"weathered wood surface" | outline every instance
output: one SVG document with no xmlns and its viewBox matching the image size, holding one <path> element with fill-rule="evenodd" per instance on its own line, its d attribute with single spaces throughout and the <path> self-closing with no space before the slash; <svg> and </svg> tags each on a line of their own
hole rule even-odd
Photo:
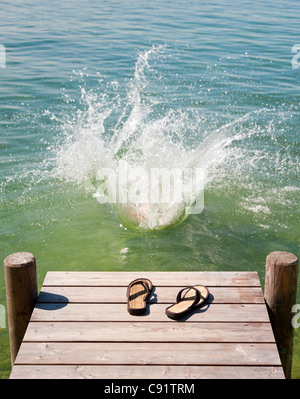
<svg viewBox="0 0 300 399">
<path fill-rule="evenodd" d="M 7 308 L 9 331 L 11 361 L 13 365 L 21 344 L 36 301 L 38 296 L 36 266 L 36 260 L 33 254 L 26 252 L 18 252 L 7 256 L 4 261 L 5 286 L 6 290 Z"/>
<path fill-rule="evenodd" d="M 269 315 L 277 345 L 283 368 L 286 378 L 291 379 L 292 364 L 293 344 L 294 328 L 292 324 L 292 319 L 293 315 L 292 308 L 296 303 L 297 293 L 298 263 L 298 258 L 294 254 L 282 251 L 276 251 L 269 254 L 266 259 L 265 290 L 265 297 L 269 312 Z"/>
<path fill-rule="evenodd" d="M 78 272 L 48 272 L 43 285 L 11 374 L 11 378 L 170 378 L 284 378 L 281 365 L 258 277 L 256 272 Z M 178 290 L 182 287 L 199 283 L 206 285 L 211 293 L 208 304 L 181 321 L 170 320 L 165 314 L 165 308 L 175 300 Z M 132 316 L 127 312 L 126 297 L 126 286 L 137 277 L 150 278 L 154 286 L 154 290 L 148 302 L 146 315 L 141 316 Z"/>
<path fill-rule="evenodd" d="M 109 379 L 113 378 L 124 379 L 128 379 L 132 378 L 139 379 L 174 379 L 178 380 L 183 379 L 238 379 L 278 379 L 283 378 L 282 369 L 281 367 L 260 366 L 256 367 L 234 366 L 230 367 L 205 365 L 205 366 L 190 366 L 179 365 L 175 366 L 163 365 L 149 365 L 145 366 L 125 365 L 116 365 L 112 366 L 102 365 L 61 365 L 54 367 L 51 365 L 14 365 L 14 371 L 13 378 L 40 379 L 40 378 L 59 379 Z"/>
<path fill-rule="evenodd" d="M 39 302 L 78 303 L 126 303 L 126 291 L 127 287 L 114 286 L 114 294 L 111 298 L 111 287 L 104 286 L 96 287 L 89 287 L 81 286 L 79 291 L 78 287 L 66 286 L 46 286 L 44 285 L 42 290 L 40 291 Z M 264 304 L 264 298 L 260 287 L 217 287 L 213 286 L 213 292 L 208 299 L 208 303 L 221 303 L 254 304 L 259 303 Z M 152 303 L 169 304 L 176 296 L 179 290 L 177 286 L 169 287 L 157 286 L 159 287 L 154 287 L 153 293 L 148 300 L 148 303 Z M 208 286 L 209 290 L 212 286 Z"/>
<path fill-rule="evenodd" d="M 150 278 L 155 286 L 172 286 L 181 287 L 184 283 L 186 286 L 201 283 L 207 286 L 256 286 L 260 287 L 260 283 L 256 272 L 170 272 L 142 272 L 48 272 L 45 278 L 44 286 L 54 285 L 71 286 L 125 286 L 137 277 Z"/>
</svg>

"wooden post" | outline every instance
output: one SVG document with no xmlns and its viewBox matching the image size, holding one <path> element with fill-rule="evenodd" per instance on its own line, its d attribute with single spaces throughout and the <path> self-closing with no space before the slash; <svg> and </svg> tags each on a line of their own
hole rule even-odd
<svg viewBox="0 0 300 399">
<path fill-rule="evenodd" d="M 4 259 L 4 267 L 6 288 L 7 306 L 8 322 L 10 342 L 11 360 L 11 364 L 13 365 L 26 330 L 38 295 L 37 284 L 36 263 L 36 259 L 31 253 L 23 252 L 19 252 L 10 255 Z"/>
<path fill-rule="evenodd" d="M 286 378 L 291 378 L 293 339 L 294 329 L 292 325 L 292 308 L 296 302 L 298 267 L 298 259 L 294 254 L 280 251 L 276 251 L 269 254 L 266 259 L 265 284 L 264 294 L 274 334 L 283 368 Z"/>
</svg>

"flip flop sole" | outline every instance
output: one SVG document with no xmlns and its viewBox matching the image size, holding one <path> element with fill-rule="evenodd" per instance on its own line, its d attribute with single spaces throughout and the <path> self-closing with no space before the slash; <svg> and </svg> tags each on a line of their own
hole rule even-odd
<svg viewBox="0 0 300 399">
<path fill-rule="evenodd" d="M 127 291 L 128 312 L 133 315 L 140 315 L 145 313 L 146 309 L 146 301 L 152 290 L 152 284 L 150 280 L 141 278 L 133 281 L 129 284 Z"/>
<path fill-rule="evenodd" d="M 196 285 L 189 289 L 184 296 L 181 301 L 174 304 L 167 308 L 165 312 L 167 316 L 171 318 L 176 320 L 184 316 L 198 308 L 205 303 L 209 295 L 209 291 L 206 286 L 200 285 Z M 197 290 L 199 294 L 199 300 L 195 304 L 196 297 L 195 290 Z"/>
</svg>

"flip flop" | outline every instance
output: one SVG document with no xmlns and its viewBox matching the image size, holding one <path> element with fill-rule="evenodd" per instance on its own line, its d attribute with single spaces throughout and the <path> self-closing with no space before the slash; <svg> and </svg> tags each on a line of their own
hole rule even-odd
<svg viewBox="0 0 300 399">
<path fill-rule="evenodd" d="M 186 315 L 194 310 L 204 304 L 209 296 L 209 291 L 206 286 L 199 285 L 194 286 L 186 287 L 179 291 L 176 299 L 176 303 L 166 308 L 165 312 L 167 316 L 171 318 L 176 320 Z"/>
<path fill-rule="evenodd" d="M 146 301 L 151 293 L 153 287 L 152 283 L 149 279 L 143 278 L 139 278 L 134 280 L 128 285 L 127 292 L 127 304 L 128 312 L 133 315 L 140 315 L 146 312 Z"/>
</svg>

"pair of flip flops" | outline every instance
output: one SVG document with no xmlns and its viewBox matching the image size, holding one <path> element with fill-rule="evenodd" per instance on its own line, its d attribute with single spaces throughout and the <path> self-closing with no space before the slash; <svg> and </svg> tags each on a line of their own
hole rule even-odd
<svg viewBox="0 0 300 399">
<path fill-rule="evenodd" d="M 194 285 L 196 286 L 186 287 L 179 291 L 177 295 L 176 302 L 170 306 L 165 311 L 166 315 L 171 318 L 176 320 L 188 314 L 203 305 L 209 297 L 209 290 L 204 285 Z M 149 279 L 141 278 L 133 281 L 128 285 L 127 292 L 127 298 L 128 312 L 133 315 L 140 315 L 145 313 L 146 309 L 146 303 L 147 299 L 151 294 L 153 287 L 152 283 Z"/>
</svg>

